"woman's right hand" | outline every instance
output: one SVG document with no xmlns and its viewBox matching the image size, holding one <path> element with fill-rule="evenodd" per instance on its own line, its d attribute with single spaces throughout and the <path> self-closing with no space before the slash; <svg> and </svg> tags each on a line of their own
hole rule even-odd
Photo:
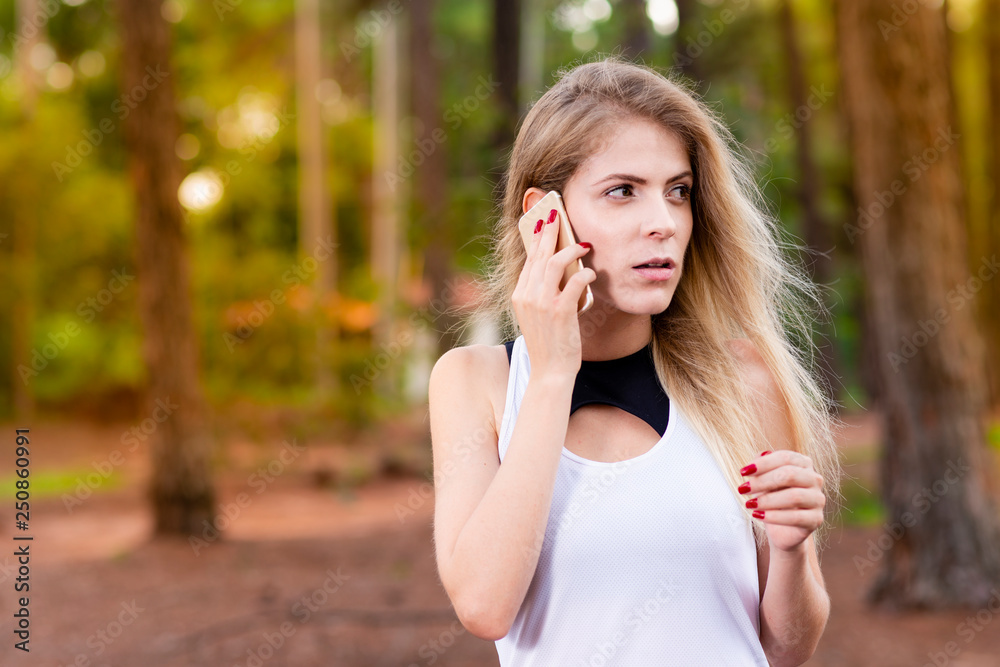
<svg viewBox="0 0 1000 667">
<path fill-rule="evenodd" d="M 582 353 L 579 321 L 577 313 L 578 303 L 586 286 L 596 279 L 596 272 L 588 267 L 575 273 L 561 291 L 559 285 L 567 266 L 587 253 L 589 248 L 579 244 L 574 244 L 554 253 L 559 227 L 558 221 L 549 222 L 550 215 L 542 220 L 541 230 L 535 233 L 527 253 L 527 258 L 512 296 L 513 307 L 531 359 L 532 373 L 575 378 L 581 366 Z"/>
</svg>

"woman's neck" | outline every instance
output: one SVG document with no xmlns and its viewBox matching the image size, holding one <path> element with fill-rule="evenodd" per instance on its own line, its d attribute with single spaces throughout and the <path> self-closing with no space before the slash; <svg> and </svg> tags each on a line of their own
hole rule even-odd
<svg viewBox="0 0 1000 667">
<path fill-rule="evenodd" d="M 595 311 L 596 306 L 580 316 L 582 359 L 588 361 L 599 361 L 622 358 L 641 350 L 650 343 L 652 336 L 652 324 L 650 315 L 637 315 L 615 310 L 611 312 Z"/>
</svg>

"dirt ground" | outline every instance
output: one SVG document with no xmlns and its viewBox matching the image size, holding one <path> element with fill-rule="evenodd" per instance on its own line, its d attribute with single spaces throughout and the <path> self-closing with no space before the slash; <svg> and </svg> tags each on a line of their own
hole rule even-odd
<svg viewBox="0 0 1000 667">
<path fill-rule="evenodd" d="M 114 467 L 114 475 L 72 506 L 59 494 L 32 501 L 30 555 L 30 654 L 14 649 L 15 578 L 13 499 L 4 494 L 0 563 L 1 665 L 218 666 L 486 666 L 498 664 L 494 645 L 471 635 L 460 626 L 436 575 L 432 541 L 433 499 L 424 473 L 430 460 L 424 424 L 419 416 L 386 439 L 352 447 L 315 441 L 303 452 L 275 437 L 256 443 L 233 436 L 225 444 L 224 470 L 218 477 L 223 516 L 221 537 L 209 530 L 195 546 L 182 539 L 149 540 L 151 521 L 141 491 L 149 470 L 143 448 L 130 453 L 119 441 L 128 424 L 104 426 L 70 423 L 32 426 L 32 472 L 75 470 L 86 485 L 86 474 Z M 883 532 L 877 527 L 835 529 L 822 561 L 834 608 L 816 656 L 806 664 L 816 667 L 925 666 L 983 667 L 1000 665 L 1000 622 L 989 609 L 978 610 L 978 631 L 964 624 L 977 610 L 897 616 L 868 609 L 862 599 L 876 568 L 859 571 L 856 561 Z M 863 480 L 872 476 L 874 425 L 860 417 L 844 439 L 849 473 Z M 0 466 L 6 480 L 13 463 L 12 453 Z M 13 444 L 13 423 L 1 430 Z M 255 472 L 271 468 L 267 479 Z"/>
</svg>

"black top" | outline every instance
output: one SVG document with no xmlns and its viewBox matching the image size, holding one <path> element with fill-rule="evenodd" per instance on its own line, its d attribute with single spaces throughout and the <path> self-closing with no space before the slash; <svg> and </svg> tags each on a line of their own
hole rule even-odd
<svg viewBox="0 0 1000 667">
<path fill-rule="evenodd" d="M 600 361 L 583 360 L 575 382 L 571 404 L 571 415 L 581 406 L 594 403 L 608 404 L 624 410 L 640 418 L 656 430 L 661 437 L 665 434 L 669 415 L 669 399 L 659 382 L 655 369 L 652 353 L 652 341 L 645 347 L 622 358 Z M 505 345 L 510 363 L 514 341 L 507 341 Z"/>
</svg>

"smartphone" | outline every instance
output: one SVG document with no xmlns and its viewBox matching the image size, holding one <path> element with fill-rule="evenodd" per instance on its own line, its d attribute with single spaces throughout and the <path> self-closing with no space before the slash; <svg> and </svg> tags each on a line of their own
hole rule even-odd
<svg viewBox="0 0 1000 667">
<path fill-rule="evenodd" d="M 578 242 L 576 238 L 562 202 L 562 197 L 558 191 L 552 190 L 545 195 L 519 219 L 518 227 L 526 250 L 530 249 L 534 234 L 534 230 L 538 220 L 547 221 L 552 209 L 557 210 L 557 219 L 554 224 L 559 224 L 558 236 L 556 244 L 555 252 Z M 564 289 L 567 282 L 573 275 L 584 268 L 582 259 L 578 259 L 568 265 L 560 282 L 560 290 Z M 589 283 L 581 295 L 578 305 L 578 315 L 589 309 L 594 304 L 594 299 Z"/>
</svg>

